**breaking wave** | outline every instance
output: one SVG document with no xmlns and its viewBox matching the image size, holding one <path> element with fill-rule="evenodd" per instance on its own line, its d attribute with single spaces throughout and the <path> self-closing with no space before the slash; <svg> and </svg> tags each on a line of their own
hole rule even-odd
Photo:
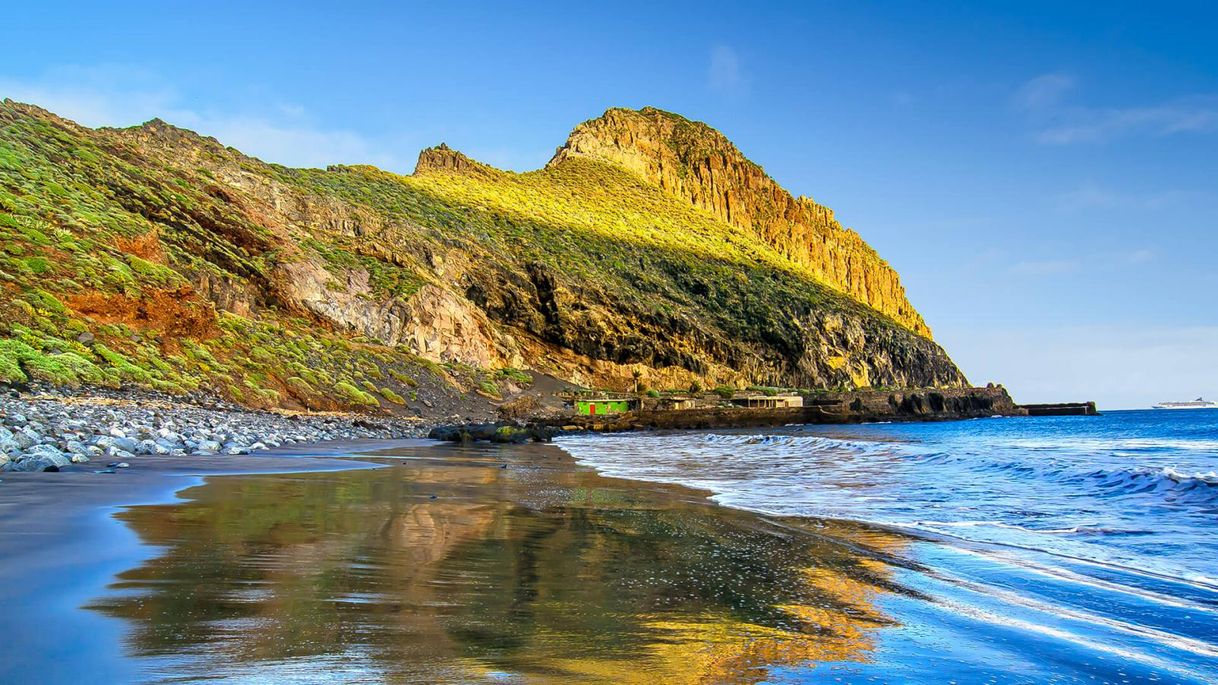
<svg viewBox="0 0 1218 685">
<path fill-rule="evenodd" d="M 768 514 L 840 519 L 942 532 L 980 542 L 1048 550 L 1074 557 L 1107 560 L 1184 576 L 1218 576 L 1218 535 L 1212 533 L 1218 508 L 1218 421 L 1183 423 L 1184 418 L 1132 412 L 1076 421 L 1020 420 L 826 427 L 795 426 L 757 431 L 667 432 L 642 434 L 570 436 L 559 441 L 577 460 L 610 476 L 679 484 L 706 490 L 721 504 Z"/>
</svg>

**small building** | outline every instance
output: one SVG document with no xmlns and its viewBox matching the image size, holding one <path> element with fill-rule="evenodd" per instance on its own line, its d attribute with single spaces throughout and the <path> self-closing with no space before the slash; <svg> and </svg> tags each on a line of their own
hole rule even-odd
<svg viewBox="0 0 1218 685">
<path fill-rule="evenodd" d="M 635 399 L 609 398 L 580 398 L 575 400 L 575 409 L 577 414 L 593 416 L 625 413 L 638 408 L 639 401 Z"/>
<path fill-rule="evenodd" d="M 794 394 L 769 396 L 761 394 L 754 395 L 734 396 L 731 401 L 734 406 L 749 408 L 798 408 L 803 406 L 803 396 Z"/>
<path fill-rule="evenodd" d="M 698 402 L 695 398 L 689 397 L 666 397 L 658 400 L 656 404 L 656 409 L 669 411 L 694 409 L 698 406 Z"/>
</svg>

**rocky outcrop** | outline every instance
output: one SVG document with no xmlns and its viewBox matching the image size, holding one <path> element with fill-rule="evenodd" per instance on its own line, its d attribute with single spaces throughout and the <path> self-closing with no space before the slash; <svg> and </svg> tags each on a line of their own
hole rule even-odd
<svg viewBox="0 0 1218 685">
<path fill-rule="evenodd" d="M 464 172 L 490 170 L 487 166 L 475 161 L 458 151 L 454 150 L 444 143 L 421 151 L 417 161 L 415 173 L 426 173 L 430 171 L 453 171 Z"/>
<path fill-rule="evenodd" d="M 931 330 L 906 298 L 897 274 L 855 231 L 841 227 L 832 210 L 805 197 L 795 198 L 746 157 L 722 134 L 708 126 L 652 107 L 640 110 L 610 109 L 601 117 L 578 125 L 548 164 L 554 167 L 573 157 L 589 157 L 617 164 L 634 172 L 668 192 L 710 212 L 733 225 L 750 230 L 822 282 L 871 307 L 927 338 Z"/>
</svg>

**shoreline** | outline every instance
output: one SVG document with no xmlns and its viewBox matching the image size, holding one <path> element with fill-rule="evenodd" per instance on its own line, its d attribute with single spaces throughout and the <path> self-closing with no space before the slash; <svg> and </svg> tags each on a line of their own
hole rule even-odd
<svg viewBox="0 0 1218 685">
<path fill-rule="evenodd" d="M 78 682 L 77 665 L 55 662 L 51 657 L 69 643 L 88 654 L 90 677 L 102 681 L 157 681 L 166 674 L 150 675 L 149 666 L 130 651 L 136 625 L 94 613 L 99 602 L 122 601 L 131 571 L 157 562 L 168 550 L 146 539 L 132 519 L 199 506 L 207 492 L 222 485 L 240 488 L 243 484 L 324 478 L 329 473 L 364 473 L 362 480 L 382 481 L 372 473 L 419 468 L 474 473 L 482 463 L 510 465 L 561 487 L 573 487 L 572 480 L 616 492 L 629 503 L 623 512 L 674 508 L 690 512 L 680 520 L 714 528 L 723 525 L 763 534 L 775 541 L 801 539 L 804 545 L 829 545 L 847 558 L 884 559 L 883 551 L 846 544 L 797 523 L 715 503 L 706 498 L 709 492 L 684 486 L 604 476 L 578 462 L 560 446 L 539 444 L 455 447 L 428 440 L 411 439 L 392 441 L 363 441 L 283 449 L 200 464 L 195 456 L 146 458 L 100 487 L 82 486 L 86 473 L 21 473 L 6 484 L 0 512 L 0 554 L 8 563 L 8 580 L 0 595 L 8 610 L 0 618 L 0 630 L 11 636 L 4 648 L 7 657 L 0 678 L 18 680 L 37 674 L 40 682 Z M 460 520 L 469 514 L 478 519 L 490 502 L 476 495 L 469 504 L 452 504 L 459 490 L 420 505 L 440 513 L 453 506 L 464 513 L 449 523 L 459 532 L 469 527 Z M 732 635 L 695 637 L 700 653 L 712 638 L 719 653 L 744 659 L 741 674 L 761 666 Z M 502 501 L 503 512 L 543 507 L 553 494 L 545 487 L 540 493 L 525 491 Z M 789 638 L 806 650 L 821 651 L 793 633 L 780 639 L 771 628 L 741 625 L 770 650 Z M 718 657 L 690 666 L 706 674 L 724 667 Z M 606 683 L 595 668 L 575 679 Z M 593 511 L 614 512 L 616 504 L 593 505 Z M 622 666 L 621 682 L 648 682 L 647 678 L 632 681 Z M 448 488 L 469 478 L 463 475 L 454 482 L 439 480 Z M 690 682 L 718 682 L 704 678 L 686 678 Z M 907 537 L 883 531 L 882 535 L 894 539 Z M 435 453 L 416 453 L 421 448 L 436 448 Z M 541 664 L 534 675 L 544 674 L 547 667 Z"/>
<path fill-rule="evenodd" d="M 0 489 L 0 557 L 8 561 L 0 627 L 9 637 L 0 680 L 78 683 L 82 667 L 96 680 L 124 682 L 211 676 L 245 679 L 290 679 L 294 635 L 285 626 L 319 621 L 318 667 L 354 677 L 374 668 L 388 680 L 417 678 L 417 666 L 438 680 L 490 683 L 504 674 L 530 682 L 645 682 L 659 672 L 675 682 L 778 681 L 822 668 L 932 682 L 952 667 L 962 683 L 978 681 L 984 665 L 957 648 L 929 661 L 903 647 L 904 629 L 984 645 L 1003 633 L 998 617 L 1010 607 L 969 584 L 1028 580 L 1037 573 L 925 533 L 846 519 L 766 514 L 709 500 L 710 490 L 650 480 L 603 475 L 558 445 L 454 445 L 413 439 L 310 445 L 208 460 L 188 456 L 147 458 L 98 485 L 84 472 L 14 474 Z M 352 620 L 361 627 L 356 645 L 391 650 L 364 652 L 355 665 L 330 659 L 350 650 L 342 635 Z M 223 616 L 270 621 L 258 632 L 235 622 L 236 642 L 211 613 L 217 601 Z M 1037 651 L 1060 638 L 1021 632 L 1012 649 Z M 56 660 L 66 643 L 76 650 L 74 660 Z M 1038 582 L 1074 591 L 1075 585 L 1039 577 Z M 266 587 L 241 600 L 229 592 Z M 281 583 L 290 604 L 272 601 Z M 274 612 L 321 611 L 316 618 Z M 235 647 L 247 641 L 261 645 L 252 652 Z"/>
</svg>

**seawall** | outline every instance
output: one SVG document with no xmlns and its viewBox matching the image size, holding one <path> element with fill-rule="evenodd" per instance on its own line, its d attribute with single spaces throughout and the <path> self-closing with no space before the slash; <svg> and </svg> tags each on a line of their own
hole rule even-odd
<svg viewBox="0 0 1218 685">
<path fill-rule="evenodd" d="M 756 427 L 792 424 L 840 424 L 885 421 L 921 421 L 954 420 L 995 416 L 1023 416 L 1027 413 L 1014 402 L 1003 387 L 936 389 L 895 391 L 857 391 L 810 396 L 805 399 L 805 406 L 789 408 L 757 408 L 719 407 L 673 410 L 640 410 L 609 416 L 570 415 L 545 419 L 539 423 L 556 426 L 573 426 L 586 430 L 613 432 L 640 429 L 698 429 Z"/>
</svg>

